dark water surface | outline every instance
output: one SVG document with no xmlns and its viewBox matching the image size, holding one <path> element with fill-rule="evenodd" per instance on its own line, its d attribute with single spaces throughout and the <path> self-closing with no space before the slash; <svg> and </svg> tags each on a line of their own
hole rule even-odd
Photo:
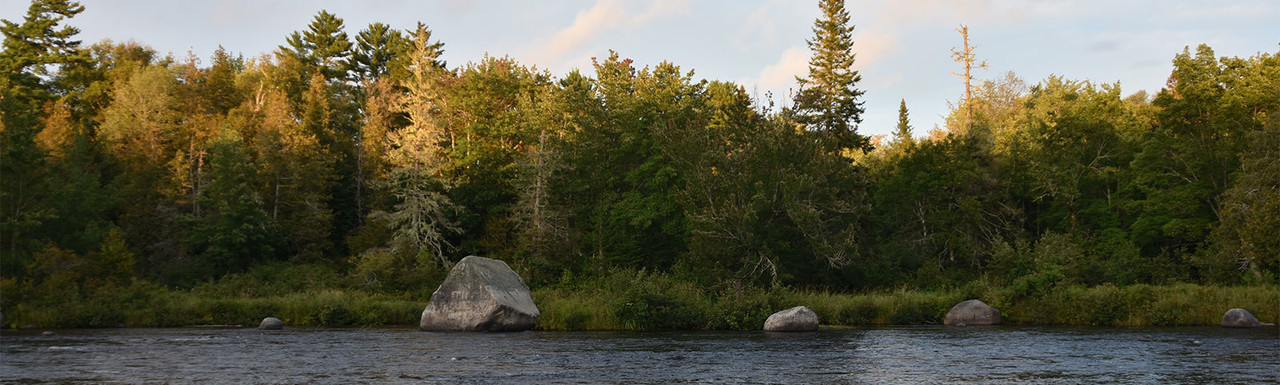
<svg viewBox="0 0 1280 385">
<path fill-rule="evenodd" d="M 0 383 L 619 383 L 1003 383 L 1246 384 L 1280 383 L 1280 332 L 1275 328 L 1236 330 L 1212 327 L 1174 328 L 995 327 L 985 328 L 892 327 L 781 334 L 758 332 L 676 332 L 654 333 L 589 332 L 531 332 L 507 334 L 430 333 L 404 328 L 364 329 L 327 329 L 293 328 L 272 332 L 235 328 L 53 330 L 53 336 L 37 331 L 5 331 L 0 334 Z"/>
</svg>

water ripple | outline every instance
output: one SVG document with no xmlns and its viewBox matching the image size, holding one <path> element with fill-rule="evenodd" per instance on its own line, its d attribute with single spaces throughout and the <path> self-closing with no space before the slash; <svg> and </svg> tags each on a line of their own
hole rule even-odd
<svg viewBox="0 0 1280 385">
<path fill-rule="evenodd" d="M 862 384 L 931 383 L 1097 383 L 1142 384 L 1278 383 L 1280 341 L 1274 329 L 988 327 L 984 328 L 896 327 L 786 334 L 755 332 L 680 332 L 658 333 L 582 332 L 534 332 L 503 334 L 430 333 L 404 328 L 370 329 L 291 329 L 281 333 L 239 328 L 61 330 L 49 337 L 33 331 L 5 331 L 0 338 L 0 383 L 440 383 L 491 384 L 525 383 L 552 384 L 612 383 L 857 383 Z"/>
</svg>

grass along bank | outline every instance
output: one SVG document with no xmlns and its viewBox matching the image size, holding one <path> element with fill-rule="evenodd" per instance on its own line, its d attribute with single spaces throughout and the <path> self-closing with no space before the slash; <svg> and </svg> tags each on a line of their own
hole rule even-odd
<svg viewBox="0 0 1280 385">
<path fill-rule="evenodd" d="M 5 311 L 7 327 L 50 327 L 63 328 L 86 327 L 174 327 L 204 325 L 229 325 L 256 326 L 264 317 L 275 316 L 291 326 L 317 326 L 340 327 L 416 324 L 426 302 L 395 296 L 333 290 L 294 293 L 256 297 L 233 297 L 229 298 L 207 297 L 191 290 L 170 290 L 151 284 L 140 283 L 115 291 L 99 293 L 76 300 L 58 302 L 18 303 Z"/>
<path fill-rule="evenodd" d="M 1223 287 L 1188 284 L 1111 286 L 1054 286 L 1031 292 L 1024 287 L 1006 287 L 978 281 L 959 287 L 940 290 L 904 289 L 854 293 L 726 286 L 710 289 L 663 274 L 621 270 L 602 275 L 533 289 L 532 296 L 542 313 L 536 328 L 546 330 L 758 330 L 771 313 L 802 304 L 814 310 L 824 325 L 940 324 L 947 311 L 958 302 L 974 297 L 1002 310 L 1006 324 L 1142 326 L 1217 325 L 1226 310 L 1237 307 L 1247 309 L 1264 322 L 1280 322 L 1280 285 Z M 49 291 L 23 287 L 12 281 L 3 282 L 5 327 L 172 327 L 202 325 L 256 325 L 263 317 L 274 316 L 293 326 L 355 327 L 417 324 L 421 313 L 438 282 L 420 285 L 413 291 L 379 289 L 358 285 L 301 268 L 292 267 L 269 273 L 241 275 L 189 289 L 171 289 L 137 279 L 123 286 L 83 290 Z"/>
<path fill-rule="evenodd" d="M 837 293 L 776 288 L 768 289 L 734 287 L 718 290 L 702 290 L 691 284 L 658 274 L 616 272 L 606 278 L 582 284 L 543 288 L 532 293 L 542 313 L 537 328 L 544 330 L 658 330 L 683 329 L 757 330 L 771 313 L 794 306 L 805 305 L 815 311 L 823 324 L 849 326 L 911 324 L 939 324 L 953 305 L 967 299 L 978 298 L 1002 311 L 1005 324 L 1048 325 L 1166 326 L 1218 325 L 1227 309 L 1246 308 L 1262 321 L 1275 323 L 1280 317 L 1280 286 L 1221 287 L 1187 284 L 1114 286 L 1110 285 L 1053 287 L 1038 293 L 975 282 L 959 288 L 932 291 L 905 289 L 864 293 Z"/>
</svg>

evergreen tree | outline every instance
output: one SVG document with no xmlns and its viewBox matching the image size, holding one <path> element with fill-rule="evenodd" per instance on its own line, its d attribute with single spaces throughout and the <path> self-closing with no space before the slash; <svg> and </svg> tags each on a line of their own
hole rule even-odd
<svg viewBox="0 0 1280 385">
<path fill-rule="evenodd" d="M 895 132 L 893 133 L 894 143 L 893 141 L 894 147 L 908 147 L 914 144 L 913 130 L 910 125 L 908 109 L 905 103 L 905 99 L 901 99 L 898 114 L 898 121 Z"/>
<path fill-rule="evenodd" d="M 442 129 L 435 116 L 442 102 L 438 81 L 442 75 L 431 60 L 434 56 L 425 28 L 419 28 L 414 37 L 409 68 L 410 76 L 404 84 L 407 92 L 401 104 L 402 112 L 408 115 L 410 125 L 389 134 L 390 160 L 394 165 L 386 181 L 395 203 L 390 211 L 373 211 L 369 218 L 389 224 L 393 231 L 391 242 L 393 249 L 408 249 L 411 253 L 445 267 L 451 265 L 446 253 L 450 246 L 446 239 L 448 233 L 461 230 L 450 216 L 458 209 L 442 191 L 446 187 L 440 177 Z"/>
<path fill-rule="evenodd" d="M 41 76 L 51 76 L 51 66 L 87 60 L 87 56 L 80 48 L 80 41 L 71 39 L 80 32 L 78 28 L 67 26 L 56 28 L 65 19 L 71 18 L 83 11 L 84 7 L 77 2 L 65 0 L 34 0 L 29 7 L 23 23 L 19 24 L 3 19 L 0 31 L 4 36 L 3 53 L 0 57 L 0 71 L 14 85 L 33 87 L 39 86 Z"/>
<path fill-rule="evenodd" d="M 59 66 L 86 62 L 87 56 L 73 37 L 79 32 L 78 28 L 63 25 L 59 28 L 61 22 L 82 12 L 84 8 L 74 1 L 60 0 L 36 0 L 31 3 L 22 24 L 0 19 L 0 33 L 4 34 L 3 50 L 0 54 L 0 260 L 0 268 L 10 268 L 21 265 L 16 258 L 36 245 L 29 232 L 53 214 L 46 208 L 36 206 L 45 170 L 45 152 L 36 144 L 36 137 L 43 131 L 45 104 L 57 99 L 51 79 Z"/>
<path fill-rule="evenodd" d="M 382 23 L 373 23 L 357 34 L 355 48 L 352 53 L 351 62 L 357 80 L 362 82 L 384 77 L 390 73 L 391 62 L 405 53 L 406 42 L 400 31 L 392 29 L 387 25 Z"/>
<path fill-rule="evenodd" d="M 442 42 L 431 40 L 431 32 L 424 23 L 419 22 L 415 29 L 404 31 L 395 30 L 382 23 L 373 23 L 357 34 L 355 47 L 352 53 L 351 62 L 356 80 L 362 82 L 375 79 L 386 78 L 396 81 L 404 81 L 409 76 L 408 69 L 413 42 L 419 32 L 425 33 L 429 43 L 425 54 L 429 56 L 433 66 L 443 69 L 446 63 L 438 57 L 444 52 Z"/>
<path fill-rule="evenodd" d="M 237 74 L 244 71 L 245 67 L 244 59 L 240 57 L 233 57 L 223 47 L 219 46 L 212 56 L 212 65 L 208 70 L 201 88 L 201 95 L 207 100 L 212 113 L 219 114 L 225 114 L 242 102 L 242 96 L 236 88 L 235 81 Z"/>
<path fill-rule="evenodd" d="M 314 134 L 333 170 L 327 206 L 333 210 L 333 241 L 340 246 L 341 238 L 360 225 L 363 215 L 361 182 L 358 148 L 360 144 L 361 90 L 351 82 L 351 58 L 353 45 L 344 31 L 343 19 L 325 11 L 320 11 L 305 31 L 295 32 L 287 38 L 287 46 L 280 47 L 281 65 L 289 70 L 285 80 L 285 90 L 295 105 L 305 127 Z M 332 250 L 330 256 L 337 256 L 343 250 Z"/>
<path fill-rule="evenodd" d="M 297 57 L 301 62 L 319 70 L 326 80 L 341 80 L 346 78 L 349 69 L 352 44 L 344 30 L 343 20 L 335 15 L 323 10 L 316 15 L 306 31 L 293 32 L 287 39 L 288 47 L 280 46 L 281 50 L 287 54 Z"/>
<path fill-rule="evenodd" d="M 863 103 L 859 100 L 864 93 L 856 87 L 862 76 L 852 68 L 855 60 L 852 36 L 853 28 L 843 0 L 820 0 L 822 15 L 813 26 L 814 38 L 807 43 L 813 55 L 809 62 L 809 74 L 807 78 L 796 77 L 801 87 L 794 99 L 794 111 L 798 122 L 804 124 L 808 130 L 819 133 L 830 149 L 871 150 L 870 139 L 857 133 L 857 125 L 862 122 Z"/>
</svg>

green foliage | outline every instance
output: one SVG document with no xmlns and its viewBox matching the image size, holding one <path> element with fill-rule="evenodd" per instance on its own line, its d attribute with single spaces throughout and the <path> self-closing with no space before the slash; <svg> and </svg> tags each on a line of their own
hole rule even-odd
<svg viewBox="0 0 1280 385">
<path fill-rule="evenodd" d="M 441 175 L 450 182 L 449 197 L 463 208 L 459 216 L 460 229 L 469 236 L 456 243 L 464 254 L 490 255 L 510 253 L 512 207 L 518 199 L 516 184 L 523 147 L 535 141 L 535 127 L 528 122 L 538 111 L 525 111 L 522 104 L 537 103 L 538 90 L 547 85 L 548 76 L 507 58 L 486 57 L 479 62 L 466 65 L 440 80 L 441 95 L 437 105 L 440 111 L 432 111 L 432 115 L 440 117 L 441 135 Z"/>
<path fill-rule="evenodd" d="M 1253 77 L 1245 77 L 1245 73 L 1264 64 L 1258 59 L 1246 62 L 1224 58 L 1221 63 L 1208 46 L 1201 45 L 1193 55 L 1188 49 L 1175 57 L 1170 86 L 1157 95 L 1152 104 L 1161 108 L 1158 117 L 1158 128 L 1143 137 L 1142 149 L 1135 159 L 1136 185 L 1145 196 L 1133 230 L 1135 240 L 1145 253 L 1175 255 L 1195 254 L 1216 222 L 1222 209 L 1217 198 L 1227 189 L 1231 176 L 1240 168 L 1239 154 L 1249 131 L 1258 129 L 1262 123 L 1251 115 L 1258 110 L 1274 110 L 1275 101 L 1258 92 L 1274 86 L 1274 77 L 1251 84 Z M 1232 79 L 1249 78 L 1243 83 Z"/>
<path fill-rule="evenodd" d="M 215 277 L 250 266 L 258 261 L 273 259 L 276 255 L 278 235 L 275 225 L 263 209 L 263 200 L 250 183 L 256 172 L 256 165 L 248 159 L 240 135 L 232 131 L 224 131 L 223 136 L 209 145 L 209 172 L 204 195 L 200 201 L 206 210 L 203 215 L 189 219 L 196 222 L 190 240 L 192 247 L 211 271 L 209 277 Z"/>
<path fill-rule="evenodd" d="M 1244 272 L 1247 278 L 1256 282 L 1276 282 L 1280 277 L 1280 237 L 1273 236 L 1280 231 L 1280 161 L 1280 107 L 1276 101 L 1280 96 L 1280 85 L 1258 90 L 1261 95 L 1247 95 L 1269 101 L 1270 112 L 1256 112 L 1253 121 L 1263 121 L 1264 128 L 1249 133 L 1247 144 L 1240 155 L 1241 168 L 1233 177 L 1232 184 L 1221 196 L 1219 225 L 1214 229 L 1210 237 L 1217 250 L 1213 258 L 1202 262 L 1207 270 L 1219 275 L 1233 276 L 1237 272 Z M 1280 56 L 1265 55 L 1259 59 L 1263 63 L 1247 73 L 1249 82 L 1264 83 L 1267 78 L 1274 79 L 1280 75 Z"/>
<path fill-rule="evenodd" d="M 546 288 L 533 291 L 532 295 L 535 303 L 543 314 L 538 318 L 537 328 L 543 330 L 620 330 L 621 326 L 614 313 L 616 308 L 611 302 L 613 298 L 597 291 L 591 290 L 580 290 L 569 288 Z"/>
<path fill-rule="evenodd" d="M 714 303 L 709 311 L 707 328 L 721 330 L 755 330 L 762 327 L 767 318 L 775 312 L 799 305 L 794 294 L 779 286 L 775 286 L 768 290 L 756 289 L 746 286 L 734 285 L 710 294 Z"/>
<path fill-rule="evenodd" d="M 982 143 L 973 135 L 950 135 L 939 140 L 925 141 L 912 147 L 873 174 L 871 223 L 875 224 L 877 253 L 902 272 L 919 272 L 918 278 L 925 281 L 963 281 L 972 277 L 986 264 L 995 246 L 1019 233 L 1022 217 L 1018 209 L 1009 205 L 1008 189 L 995 172 L 993 155 L 982 150 Z"/>
<path fill-rule="evenodd" d="M 447 270 L 438 266 L 431 252 L 422 248 L 416 253 L 407 248 L 395 249 L 376 248 L 368 250 L 353 259 L 349 274 L 354 284 L 374 293 L 411 293 L 423 297 L 429 297 L 445 278 Z"/>
<path fill-rule="evenodd" d="M 317 292 L 341 286 L 340 273 L 322 265 L 279 262 L 270 262 L 256 265 L 244 272 L 229 274 L 218 279 L 203 282 L 190 289 L 191 294 L 199 297 L 212 298 L 259 298 L 290 293 Z"/>
</svg>

